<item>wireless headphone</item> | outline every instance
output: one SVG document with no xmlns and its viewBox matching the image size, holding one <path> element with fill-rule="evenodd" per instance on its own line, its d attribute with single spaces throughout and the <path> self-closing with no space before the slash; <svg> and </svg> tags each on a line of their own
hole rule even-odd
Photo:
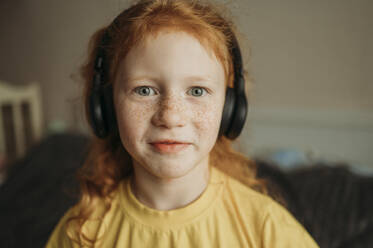
<svg viewBox="0 0 373 248">
<path fill-rule="evenodd" d="M 110 38 L 107 31 L 106 31 L 98 48 L 94 68 L 93 86 L 89 96 L 89 104 L 88 108 L 89 122 L 96 136 L 100 138 L 104 138 L 108 136 L 110 132 L 113 132 L 116 125 L 115 114 L 113 100 L 112 84 L 107 83 L 107 64 L 105 64 L 105 53 L 104 48 L 108 45 Z M 231 30 L 232 38 L 232 47 L 230 51 L 232 56 L 234 71 L 234 88 L 227 87 L 225 100 L 219 132 L 219 137 L 223 135 L 232 140 L 239 136 L 244 126 L 248 110 L 248 105 L 245 93 L 245 82 L 243 74 L 243 67 L 242 58 L 239 46 L 233 32 Z"/>
</svg>

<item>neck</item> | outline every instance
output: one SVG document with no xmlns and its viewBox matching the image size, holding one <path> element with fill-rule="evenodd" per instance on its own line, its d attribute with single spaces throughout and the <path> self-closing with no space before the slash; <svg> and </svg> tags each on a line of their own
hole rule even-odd
<svg viewBox="0 0 373 248">
<path fill-rule="evenodd" d="M 150 173 L 140 165 L 134 165 L 134 173 L 131 182 L 132 191 L 136 198 L 145 205 L 151 208 L 159 210 L 169 210 L 183 207 L 197 199 L 203 192 L 206 188 L 208 183 L 209 173 L 208 159 L 195 167 L 185 175 L 177 178 L 160 178 Z"/>
</svg>

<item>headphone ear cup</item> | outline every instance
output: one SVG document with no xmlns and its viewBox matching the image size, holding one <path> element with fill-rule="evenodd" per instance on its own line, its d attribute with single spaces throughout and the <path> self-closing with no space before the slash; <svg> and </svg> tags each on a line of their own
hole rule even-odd
<svg viewBox="0 0 373 248">
<path fill-rule="evenodd" d="M 244 125 L 246 120 L 248 109 L 248 105 L 246 97 L 243 95 L 237 95 L 239 96 L 235 96 L 236 100 L 235 104 L 231 123 L 226 133 L 226 137 L 232 140 L 238 137 L 242 131 Z"/>
<path fill-rule="evenodd" d="M 226 135 L 226 134 L 229 129 L 231 123 L 234 110 L 235 102 L 235 93 L 233 88 L 228 87 L 226 91 L 225 101 L 223 109 L 222 118 L 219 131 L 219 137 L 222 135 Z"/>
<path fill-rule="evenodd" d="M 94 132 L 97 137 L 102 138 L 106 137 L 108 134 L 108 126 L 106 122 L 105 121 L 104 114 L 105 116 L 104 110 L 105 112 L 104 107 L 103 105 L 104 101 L 102 93 L 100 90 L 93 90 L 90 96 L 89 103 L 89 122 Z"/>
</svg>

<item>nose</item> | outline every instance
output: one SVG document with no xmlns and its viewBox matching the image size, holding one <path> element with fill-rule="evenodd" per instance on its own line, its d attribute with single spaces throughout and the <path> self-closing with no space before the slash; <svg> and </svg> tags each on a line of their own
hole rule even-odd
<svg viewBox="0 0 373 248">
<path fill-rule="evenodd" d="M 180 97 L 174 95 L 166 96 L 159 101 L 158 108 L 152 119 L 153 124 L 156 126 L 163 127 L 169 129 L 176 127 L 181 127 L 185 125 L 187 120 L 187 107 L 185 103 Z"/>
</svg>

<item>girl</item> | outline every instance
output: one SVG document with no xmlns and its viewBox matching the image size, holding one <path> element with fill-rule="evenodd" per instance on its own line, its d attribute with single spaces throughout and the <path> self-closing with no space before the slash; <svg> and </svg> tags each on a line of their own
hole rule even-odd
<svg viewBox="0 0 373 248">
<path fill-rule="evenodd" d="M 83 71 L 87 114 L 96 136 L 81 173 L 81 186 L 82 194 L 80 202 L 66 213 L 50 237 L 47 247 L 280 247 L 317 247 L 314 241 L 298 222 L 282 207 L 263 194 L 263 183 L 256 179 L 254 162 L 232 150 L 230 139 L 234 139 L 240 134 L 247 112 L 241 56 L 233 31 L 233 25 L 210 5 L 190 0 L 142 0 L 120 14 L 109 26 L 98 31 L 92 38 L 92 51 Z"/>
</svg>

